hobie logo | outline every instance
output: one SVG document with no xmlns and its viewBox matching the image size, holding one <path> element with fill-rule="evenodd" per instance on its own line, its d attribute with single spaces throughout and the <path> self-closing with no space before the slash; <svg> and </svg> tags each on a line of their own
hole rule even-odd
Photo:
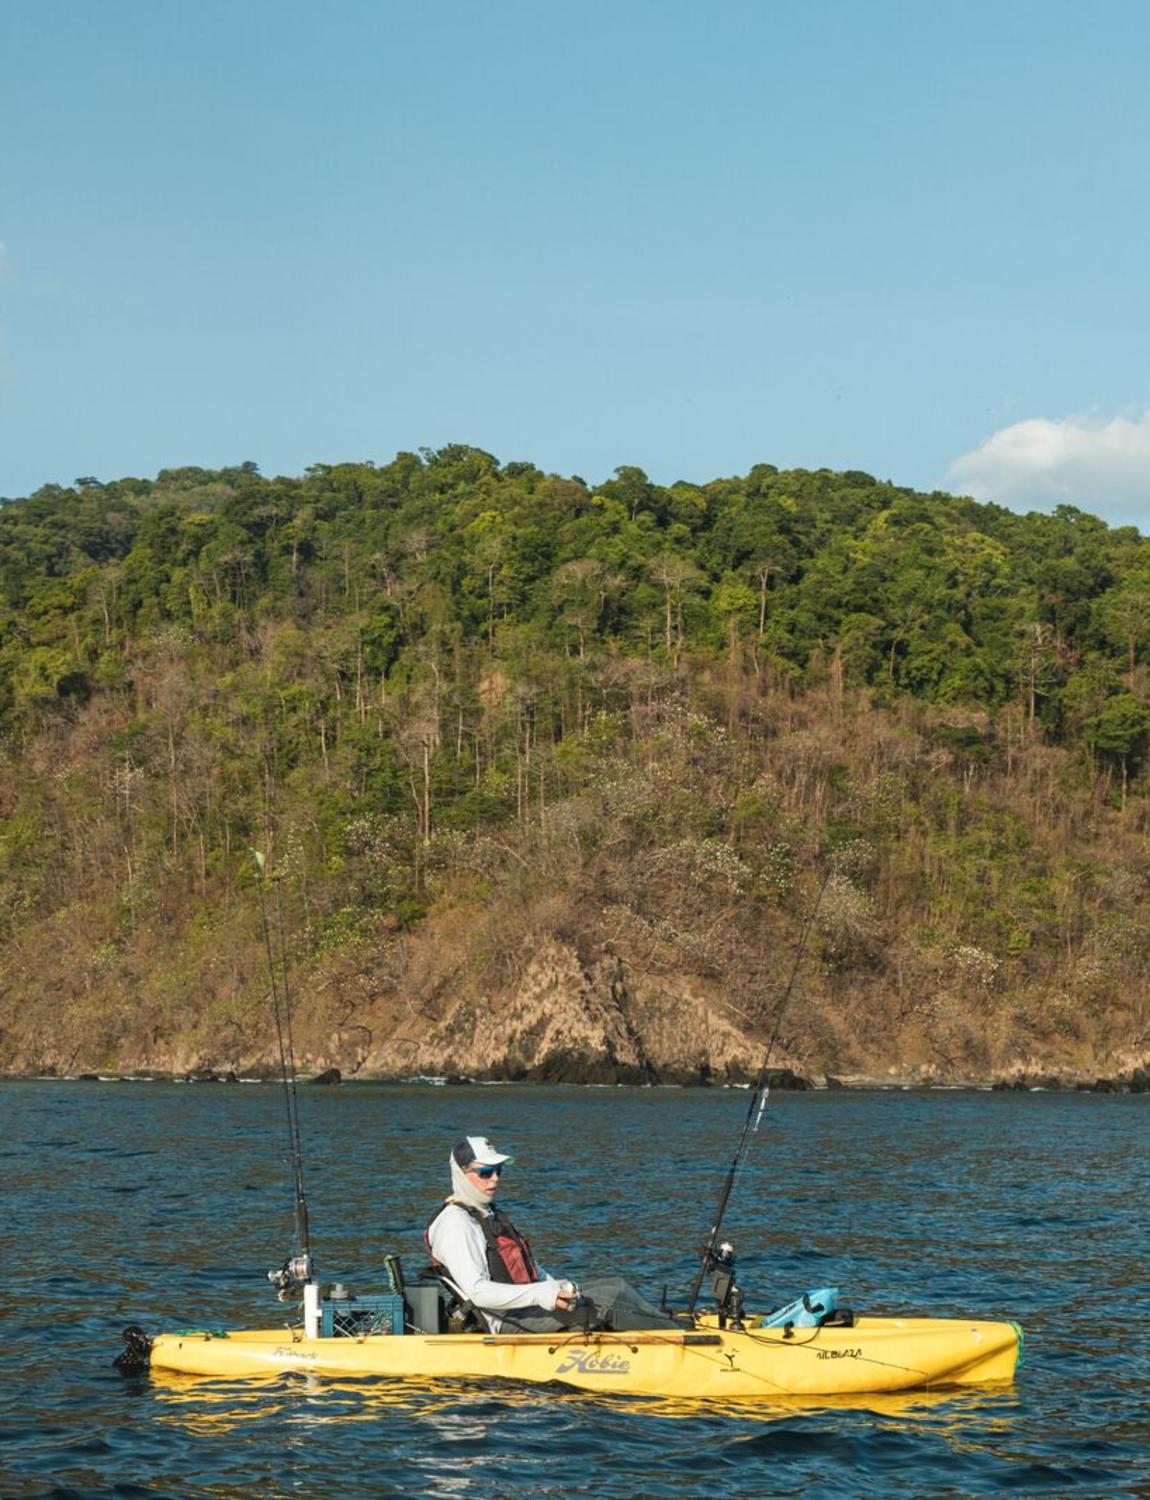
<svg viewBox="0 0 1150 1500">
<path fill-rule="evenodd" d="M 581 1373 L 612 1375 L 628 1374 L 630 1370 L 630 1360 L 610 1354 L 600 1354 L 584 1349 L 567 1351 L 564 1356 L 555 1373 L 559 1375 L 577 1370 Z"/>
</svg>

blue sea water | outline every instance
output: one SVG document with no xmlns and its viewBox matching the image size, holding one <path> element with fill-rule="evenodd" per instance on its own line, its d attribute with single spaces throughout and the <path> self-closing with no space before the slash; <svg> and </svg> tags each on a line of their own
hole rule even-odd
<svg viewBox="0 0 1150 1500">
<path fill-rule="evenodd" d="M 1026 1360 L 1014 1385 L 900 1396 L 720 1406 L 602 1398 L 551 1388 L 326 1382 L 298 1374 L 252 1382 L 121 1376 L 112 1366 L 122 1327 L 266 1326 L 282 1315 L 264 1275 L 292 1249 L 292 1204 L 283 1093 L 275 1086 L 8 1081 L 0 1085 L 4 1378 L 0 1385 L 0 1495 L 7 1497 L 435 1497 L 488 1500 L 559 1496 L 649 1497 L 1150 1495 L 1150 1293 L 1146 1205 L 1150 1200 L 1150 1098 L 1145 1096 L 937 1091 L 774 1094 L 725 1222 L 752 1305 L 768 1311 L 808 1287 L 836 1285 L 849 1305 L 867 1312 L 1016 1318 L 1026 1329 Z M 747 1108 L 747 1094 L 718 1090 L 363 1085 L 299 1089 L 313 1240 L 321 1275 L 365 1292 L 384 1289 L 383 1254 L 394 1249 L 418 1266 L 423 1226 L 447 1188 L 447 1150 L 460 1134 L 485 1132 L 518 1157 L 501 1194 L 550 1271 L 577 1279 L 621 1269 L 651 1294 L 683 1297 Z"/>
</svg>

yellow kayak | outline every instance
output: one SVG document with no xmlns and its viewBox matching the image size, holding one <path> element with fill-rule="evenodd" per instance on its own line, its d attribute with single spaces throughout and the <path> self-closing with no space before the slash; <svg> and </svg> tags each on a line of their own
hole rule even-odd
<svg viewBox="0 0 1150 1500">
<path fill-rule="evenodd" d="M 852 1326 L 768 1327 L 720 1328 L 715 1317 L 702 1316 L 692 1329 L 644 1332 L 379 1334 L 306 1338 L 300 1328 L 232 1331 L 187 1331 L 157 1335 L 150 1343 L 151 1368 L 214 1377 L 240 1377 L 298 1370 L 322 1376 L 411 1380 L 491 1379 L 560 1384 L 598 1393 L 718 1400 L 797 1395 L 830 1396 L 1009 1381 L 1014 1375 L 1021 1353 L 1021 1331 L 1015 1322 L 949 1319 L 858 1317 Z"/>
</svg>

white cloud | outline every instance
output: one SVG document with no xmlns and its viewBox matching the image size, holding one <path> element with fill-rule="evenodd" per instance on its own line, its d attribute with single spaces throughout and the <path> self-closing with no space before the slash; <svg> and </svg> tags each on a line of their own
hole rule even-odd
<svg viewBox="0 0 1150 1500">
<path fill-rule="evenodd" d="M 1150 530 L 1150 409 L 1140 417 L 1118 416 L 1108 420 L 1076 415 L 1060 419 L 1034 418 L 1000 429 L 978 447 L 955 460 L 947 472 L 949 489 L 1019 509 L 1043 509 L 1059 503 L 1070 504 L 1119 524 L 1135 524 Z"/>
</svg>

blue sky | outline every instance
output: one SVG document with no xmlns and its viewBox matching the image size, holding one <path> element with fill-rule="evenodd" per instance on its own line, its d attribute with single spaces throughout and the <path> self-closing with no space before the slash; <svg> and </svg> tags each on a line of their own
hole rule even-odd
<svg viewBox="0 0 1150 1500">
<path fill-rule="evenodd" d="M 754 462 L 863 469 L 906 485 L 958 488 L 1023 507 L 1065 500 L 1150 530 L 1150 350 L 1147 276 L 1150 7 L 1140 3 L 809 1 L 681 1 L 316 0 L 100 0 L 0 5 L 0 495 L 23 495 L 43 483 L 255 460 L 267 474 L 459 440 L 593 481 L 635 463 L 661 481 L 745 472 Z"/>
</svg>

